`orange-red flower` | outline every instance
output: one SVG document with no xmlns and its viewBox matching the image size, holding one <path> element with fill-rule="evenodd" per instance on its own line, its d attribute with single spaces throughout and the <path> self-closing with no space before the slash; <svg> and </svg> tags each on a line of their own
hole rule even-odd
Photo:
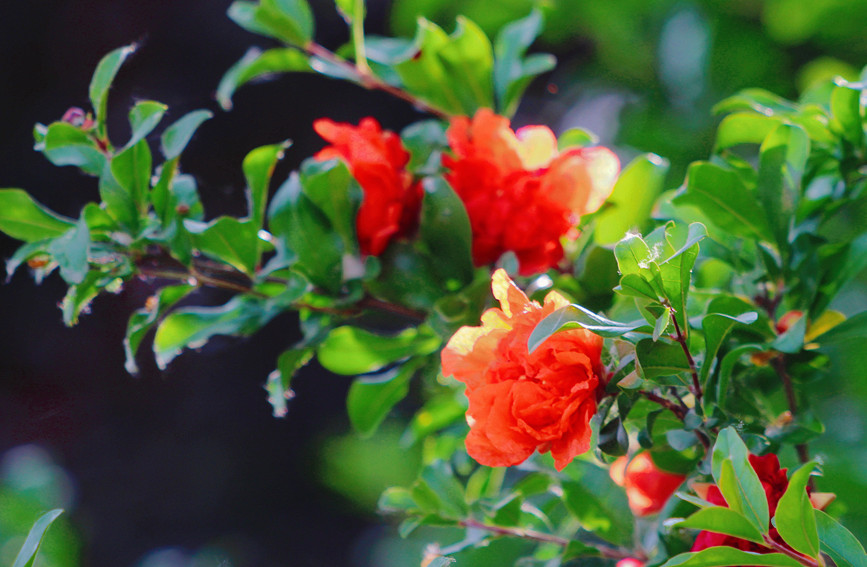
<svg viewBox="0 0 867 567">
<path fill-rule="evenodd" d="M 465 204 L 472 228 L 474 261 L 478 265 L 493 263 L 506 251 L 512 251 L 518 258 L 522 276 L 537 273 L 556 265 L 565 255 L 560 238 L 576 236 L 575 227 L 581 215 L 595 211 L 610 193 L 619 170 L 618 157 L 604 147 L 572 148 L 559 153 L 555 135 L 545 126 L 524 127 L 515 132 L 509 127 L 509 120 L 486 109 L 480 109 L 473 118 L 459 117 L 452 119 L 447 135 L 452 154 L 443 156 L 443 164 L 449 170 L 445 177 Z"/>
<path fill-rule="evenodd" d="M 405 150 L 398 135 L 391 131 L 383 130 L 375 119 L 369 117 L 361 120 L 358 126 L 325 119 L 316 120 L 313 125 L 316 132 L 330 144 L 313 157 L 318 160 L 340 158 L 346 162 L 352 174 L 363 190 L 363 198 L 356 220 L 356 230 L 361 253 L 376 256 L 381 255 L 393 237 L 411 235 L 417 224 L 422 195 L 421 186 L 405 168 L 411 155 Z"/>
<path fill-rule="evenodd" d="M 549 292 L 542 305 L 532 301 L 513 283 L 504 270 L 496 270 L 491 287 L 502 308 L 488 309 L 482 316 L 482 325 L 478 327 L 462 327 L 450 340 L 442 353 L 443 375 L 454 377 L 465 384 L 469 403 L 467 418 L 471 428 L 466 441 L 467 452 L 481 464 L 489 466 L 509 466 L 521 463 L 537 450 L 542 453 L 550 451 L 557 469 L 561 470 L 577 455 L 589 450 L 591 432 L 589 421 L 596 411 L 596 391 L 603 371 L 601 361 L 602 338 L 584 329 L 567 330 L 551 336 L 532 353 L 528 353 L 528 337 L 542 317 L 569 303 L 557 292 Z"/>
<path fill-rule="evenodd" d="M 610 474 L 615 483 L 625 488 L 630 508 L 635 516 L 644 516 L 654 514 L 660 511 L 671 496 L 684 481 L 685 475 L 672 473 L 659 469 L 654 463 L 649 453 L 641 452 L 630 459 L 625 456 L 619 458 L 611 465 Z"/>
</svg>

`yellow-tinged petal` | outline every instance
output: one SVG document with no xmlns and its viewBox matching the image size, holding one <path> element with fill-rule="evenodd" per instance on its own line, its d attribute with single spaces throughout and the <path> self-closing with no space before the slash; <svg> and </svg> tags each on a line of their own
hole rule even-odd
<svg viewBox="0 0 867 567">
<path fill-rule="evenodd" d="M 495 271 L 492 278 L 492 289 L 494 297 L 500 302 L 502 310 L 509 318 L 513 317 L 517 314 L 526 311 L 530 308 L 530 302 L 524 292 L 518 288 L 508 275 L 504 269 L 500 268 Z"/>
<path fill-rule="evenodd" d="M 529 170 L 539 169 L 545 167 L 558 155 L 557 140 L 552 131 L 547 126 L 527 126 L 517 130 L 516 135 L 518 142 L 517 151 L 525 168 Z"/>
</svg>

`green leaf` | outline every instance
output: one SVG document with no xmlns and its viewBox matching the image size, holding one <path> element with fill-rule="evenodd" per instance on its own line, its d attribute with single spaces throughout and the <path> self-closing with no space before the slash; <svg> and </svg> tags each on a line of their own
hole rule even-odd
<svg viewBox="0 0 867 567">
<path fill-rule="evenodd" d="M 801 351 L 804 344 L 804 340 L 807 326 L 807 316 L 803 315 L 785 332 L 774 340 L 769 347 L 781 352 L 793 354 Z"/>
<path fill-rule="evenodd" d="M 497 106 L 503 116 L 512 116 L 517 109 L 521 96 L 534 77 L 553 68 L 556 62 L 555 58 L 548 54 L 537 54 L 525 57 L 526 51 L 542 31 L 544 18 L 539 10 L 534 9 L 527 17 L 510 23 L 502 28 L 494 42 L 494 63 L 493 72 Z"/>
<path fill-rule="evenodd" d="M 738 112 L 725 117 L 718 127 L 714 151 L 716 153 L 740 144 L 761 144 L 766 137 L 782 122 L 780 118 L 768 116 L 751 112 Z"/>
<path fill-rule="evenodd" d="M 689 205 L 697 207 L 718 227 L 734 235 L 749 238 L 772 239 L 772 234 L 765 214 L 758 200 L 743 182 L 737 173 L 708 162 L 694 162 L 689 168 L 685 192 L 681 193 L 672 201 L 677 205 Z"/>
<path fill-rule="evenodd" d="M 712 470 L 713 476 L 723 496 L 731 509 L 743 514 L 757 530 L 764 534 L 769 530 L 769 511 L 767 498 L 757 474 L 749 462 L 749 452 L 741 439 L 732 427 L 727 427 L 720 432 L 712 452 Z"/>
<path fill-rule="evenodd" d="M 437 25 L 423 18 L 418 20 L 418 29 L 414 44 L 393 66 L 406 90 L 449 112 L 471 115 L 480 107 L 493 108 L 493 51 L 489 40 L 478 26 L 466 18 L 458 17 L 456 31 L 450 37 Z"/>
<path fill-rule="evenodd" d="M 781 252 L 788 250 L 790 226 L 800 199 L 801 189 L 800 185 L 810 148 L 810 141 L 804 129 L 799 126 L 790 124 L 781 124 L 766 137 L 760 148 L 757 188 L 758 196 L 772 233 Z"/>
<path fill-rule="evenodd" d="M 37 554 L 47 530 L 54 521 L 63 513 L 64 509 L 54 509 L 39 517 L 34 524 L 28 534 L 21 549 L 16 557 L 12 567 L 33 567 Z"/>
<path fill-rule="evenodd" d="M 846 86 L 835 86 L 831 94 L 831 113 L 830 128 L 836 133 L 842 135 L 845 139 L 856 147 L 862 146 L 864 136 L 863 129 L 863 120 L 861 114 L 861 99 L 862 93 L 861 89 L 853 88 Z"/>
<path fill-rule="evenodd" d="M 125 368 L 130 374 L 135 375 L 139 372 L 135 358 L 142 341 L 150 329 L 176 304 L 196 288 L 188 283 L 163 287 L 145 307 L 137 310 L 131 315 L 127 325 L 127 331 L 123 342 L 126 359 Z"/>
<path fill-rule="evenodd" d="M 239 1 L 235 2 L 229 7 L 228 16 L 240 26 L 249 31 L 278 39 L 290 45 L 305 47 L 311 40 L 313 33 L 313 16 L 309 6 L 305 0 L 262 0 L 258 3 Z"/>
<path fill-rule="evenodd" d="M 799 111 L 799 107 L 793 103 L 766 90 L 755 88 L 745 89 L 715 105 L 712 110 L 714 114 L 726 113 L 736 111 L 749 110 L 767 116 L 772 116 L 776 115 L 787 116 Z"/>
<path fill-rule="evenodd" d="M 105 127 L 108 92 L 114 79 L 122 64 L 138 47 L 134 44 L 114 50 L 102 58 L 97 67 L 92 78 L 89 89 L 89 94 L 97 125 L 97 135 L 101 137 L 105 135 Z"/>
<path fill-rule="evenodd" d="M 584 147 L 597 145 L 599 141 L 598 136 L 591 132 L 580 128 L 570 128 L 562 133 L 558 139 L 558 150 L 561 152 L 571 147 Z M 649 156 L 654 154 L 646 154 Z"/>
<path fill-rule="evenodd" d="M 204 122 L 212 117 L 213 113 L 207 110 L 197 110 L 189 113 L 175 122 L 164 131 L 161 137 L 161 150 L 167 161 L 179 156 L 183 151 L 189 142 L 195 132 L 201 125 Z"/>
<path fill-rule="evenodd" d="M 155 334 L 153 348 L 157 364 L 163 370 L 184 348 L 200 348 L 214 335 L 249 335 L 256 331 L 280 311 L 263 309 L 262 305 L 249 297 L 236 296 L 224 305 L 216 307 L 194 307 L 179 309 L 169 314 L 159 325 Z"/>
<path fill-rule="evenodd" d="M 686 227 L 682 224 L 669 223 L 650 234 L 647 239 L 648 244 L 656 251 L 661 251 L 661 259 L 657 261 L 660 277 L 665 294 L 673 311 L 673 315 L 677 321 L 684 335 L 688 337 L 690 328 L 687 317 L 687 308 L 688 292 L 691 281 L 691 273 L 699 252 L 698 243 L 707 236 L 706 227 L 700 223 L 692 223 Z"/>
<path fill-rule="evenodd" d="M 867 567 L 867 555 L 864 548 L 848 530 L 823 511 L 818 510 L 814 512 L 818 530 L 818 534 L 821 545 L 821 550 L 831 556 L 838 567 Z"/>
<path fill-rule="evenodd" d="M 743 515 L 729 508 L 718 506 L 701 509 L 686 519 L 678 523 L 673 527 L 703 530 L 729 535 L 761 544 L 765 544 L 761 534 Z"/>
<path fill-rule="evenodd" d="M 272 199 L 268 209 L 269 229 L 274 236 L 286 243 L 287 247 L 297 256 L 297 267 L 315 284 L 323 287 L 328 290 L 336 290 L 341 285 L 342 271 L 343 246 L 339 236 L 332 228 L 327 218 L 303 191 L 298 174 L 293 172 L 278 190 Z"/>
<path fill-rule="evenodd" d="M 347 397 L 347 410 L 350 421 L 355 429 L 363 436 L 367 437 L 373 434 L 390 411 L 397 403 L 404 399 L 409 391 L 410 380 L 421 364 L 421 360 L 416 359 L 379 375 L 368 377 L 360 377 L 355 379 L 350 387 Z"/>
<path fill-rule="evenodd" d="M 716 312 L 710 313 L 702 319 L 702 327 L 705 336 L 706 352 L 704 361 L 701 366 L 699 375 L 701 383 L 705 389 L 712 364 L 716 357 L 723 342 L 734 327 L 739 324 L 748 325 L 758 320 L 758 314 L 754 311 L 749 311 L 737 314 L 732 314 Z"/>
<path fill-rule="evenodd" d="M 728 567 L 745 566 L 768 567 L 802 567 L 798 561 L 780 553 L 769 553 L 765 554 L 743 551 L 732 547 L 721 546 L 709 548 L 698 552 L 689 552 L 680 554 L 668 560 L 662 567 Z"/>
<path fill-rule="evenodd" d="M 813 460 L 803 465 L 791 475 L 786 491 L 779 501 L 774 518 L 775 526 L 783 540 L 794 549 L 814 559 L 818 558 L 819 552 L 819 540 L 814 509 L 810 501 L 806 488 L 816 464 Z"/>
<path fill-rule="evenodd" d="M 528 347 L 531 353 L 549 337 L 558 331 L 576 328 L 585 328 L 605 338 L 619 337 L 646 326 L 644 321 L 628 323 L 619 323 L 592 312 L 579 305 L 570 305 L 556 310 L 538 323 L 528 339 Z"/>
<path fill-rule="evenodd" d="M 414 415 L 401 439 L 401 444 L 409 446 L 414 445 L 431 434 L 462 419 L 467 409 L 465 403 L 461 403 L 452 394 L 433 398 L 427 401 L 421 409 Z"/>
<path fill-rule="evenodd" d="M 634 159 L 622 172 L 616 182 L 611 195 L 606 201 L 606 207 L 596 215 L 595 226 L 593 233 L 596 242 L 603 245 L 617 243 L 631 230 L 638 228 L 647 221 L 655 201 L 662 189 L 669 167 L 669 161 L 654 154 L 645 154 Z"/>
<path fill-rule="evenodd" d="M 629 437 L 619 416 L 607 423 L 599 432 L 597 444 L 600 450 L 604 453 L 613 456 L 621 456 L 627 454 L 629 446 Z"/>
<path fill-rule="evenodd" d="M 446 181 L 440 176 L 424 178 L 423 182 L 424 194 L 419 231 L 420 241 L 430 253 L 432 266 L 448 289 L 462 287 L 472 281 L 474 272 L 471 251 L 472 235 L 468 216 L 462 201 Z"/>
<path fill-rule="evenodd" d="M 272 408 L 274 418 L 284 418 L 288 412 L 287 401 L 294 397 L 294 393 L 291 388 L 291 381 L 295 374 L 312 359 L 314 352 L 312 347 L 291 348 L 283 352 L 278 359 L 277 368 L 268 375 L 265 388 L 268 393 L 268 400 Z"/>
<path fill-rule="evenodd" d="M 300 178 L 303 192 L 325 215 L 341 238 L 345 251 L 357 254 L 358 248 L 356 233 L 356 217 L 363 198 L 363 191 L 351 174 L 346 164 L 341 160 L 318 161 L 311 158 L 303 163 Z"/>
<path fill-rule="evenodd" d="M 636 344 L 636 354 L 637 368 L 642 377 L 647 380 L 657 381 L 659 378 L 671 376 L 677 377 L 674 382 L 665 381 L 666 384 L 672 384 L 687 385 L 689 381 L 680 375 L 685 372 L 689 372 L 690 368 L 687 358 L 680 344 L 666 341 L 655 341 L 651 339 L 643 339 Z"/>
<path fill-rule="evenodd" d="M 154 128 L 158 125 L 168 108 L 167 106 L 161 103 L 153 101 L 138 101 L 131 110 L 129 115 L 129 119 L 132 131 L 130 139 L 124 147 L 126 149 L 134 146 L 152 132 Z"/>
<path fill-rule="evenodd" d="M 88 255 L 90 243 L 90 234 L 85 218 L 81 217 L 74 226 L 61 236 L 57 238 L 50 244 L 48 251 L 59 266 L 61 275 L 66 282 L 71 285 L 82 283 L 89 270 Z"/>
<path fill-rule="evenodd" d="M 867 310 L 853 316 L 833 327 L 826 332 L 816 337 L 815 341 L 823 346 L 829 346 L 845 344 L 851 344 L 852 341 L 859 341 L 867 339 Z"/>
<path fill-rule="evenodd" d="M 27 242 L 32 242 L 60 236 L 74 226 L 74 221 L 52 212 L 37 202 L 24 189 L 0 189 L 0 231 L 13 238 Z"/>
<path fill-rule="evenodd" d="M 449 464 L 438 459 L 424 468 L 420 476 L 419 480 L 438 500 L 437 512 L 446 517 L 458 519 L 466 516 L 467 510 L 463 488 Z"/>
<path fill-rule="evenodd" d="M 630 511 L 624 490 L 612 481 L 607 471 L 592 464 L 575 460 L 565 471 L 573 480 L 562 482 L 565 506 L 583 528 L 612 543 L 629 545 L 632 540 L 633 524 L 633 517 Z"/>
<path fill-rule="evenodd" d="M 756 344 L 745 344 L 737 347 L 728 352 L 723 358 L 720 364 L 720 368 L 715 389 L 708 389 L 708 392 L 715 392 L 715 401 L 720 407 L 725 408 L 727 398 L 729 391 L 729 384 L 734 367 L 743 356 L 765 350 L 765 346 Z"/>
<path fill-rule="evenodd" d="M 390 364 L 411 356 L 429 354 L 439 347 L 440 339 L 425 329 L 409 328 L 394 336 L 388 337 L 374 334 L 352 326 L 342 326 L 332 330 L 317 350 L 318 360 L 325 368 L 335 373 L 345 375 L 357 375 L 379 370 Z"/>
<path fill-rule="evenodd" d="M 184 226 L 192 235 L 194 246 L 202 252 L 214 259 L 228 264 L 250 276 L 254 273 L 259 260 L 260 251 L 258 229 L 250 220 L 239 220 L 233 217 L 222 216 L 206 224 L 195 221 L 185 221 Z"/>
<path fill-rule="evenodd" d="M 264 222 L 270 181 L 277 163 L 283 156 L 285 150 L 292 144 L 288 140 L 279 144 L 269 145 L 256 148 L 246 155 L 241 165 L 247 182 L 249 217 L 257 231 L 264 226 Z"/>
<path fill-rule="evenodd" d="M 104 171 L 107 158 L 87 133 L 72 125 L 64 122 L 55 122 L 48 126 L 43 142 L 36 146 L 51 163 L 58 166 L 65 166 L 70 165 L 78 167 L 87 174 L 98 176 Z"/>
<path fill-rule="evenodd" d="M 134 145 L 129 147 L 113 157 L 110 164 L 111 172 L 118 184 L 126 191 L 139 214 L 146 213 L 148 195 L 152 170 L 152 155 L 147 141 L 143 139 Z"/>
<path fill-rule="evenodd" d="M 232 109 L 232 98 L 237 89 L 251 81 L 267 78 L 277 74 L 289 72 L 307 72 L 312 71 L 308 56 L 295 48 L 274 48 L 264 51 L 254 47 L 248 50 L 242 58 L 228 69 L 221 79 L 217 89 L 216 98 L 222 108 L 227 111 Z"/>
</svg>

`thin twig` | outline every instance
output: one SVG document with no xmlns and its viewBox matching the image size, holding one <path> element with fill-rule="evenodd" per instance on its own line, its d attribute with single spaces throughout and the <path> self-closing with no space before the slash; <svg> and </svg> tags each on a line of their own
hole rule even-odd
<svg viewBox="0 0 867 567">
<path fill-rule="evenodd" d="M 685 335 L 681 329 L 676 316 L 676 312 L 667 300 L 662 304 L 669 310 L 675 331 L 675 335 L 671 338 L 679 343 L 686 357 L 692 378 L 692 392 L 695 397 L 696 406 L 700 405 L 703 393 L 697 370 L 695 361 L 690 352 Z"/>
<path fill-rule="evenodd" d="M 819 563 L 811 558 L 803 555 L 775 541 L 769 536 L 769 535 L 765 534 L 763 536 L 766 546 L 776 551 L 794 559 L 803 565 L 810 567 L 819 567 Z"/>
<path fill-rule="evenodd" d="M 481 529 L 499 535 L 519 538 L 538 542 L 555 544 L 565 548 L 573 541 L 571 539 L 521 528 L 509 528 L 489 525 L 472 519 L 466 519 L 459 522 L 462 527 Z M 643 552 L 626 550 L 594 544 L 586 544 L 597 549 L 603 557 L 614 559 L 634 558 L 643 561 L 647 559 Z"/>
<path fill-rule="evenodd" d="M 781 352 L 771 360 L 772 366 L 781 380 L 787 400 L 791 414 L 796 417 L 798 411 L 798 406 L 793 384 L 791 377 L 787 372 L 785 355 Z M 802 443 L 795 446 L 800 461 L 803 465 L 810 460 L 808 447 L 806 443 Z"/>
<path fill-rule="evenodd" d="M 672 412 L 676 417 L 682 421 L 684 418 L 686 413 L 681 406 L 670 400 L 649 391 L 641 391 L 640 393 L 649 400 Z"/>
<path fill-rule="evenodd" d="M 318 58 L 330 64 L 337 66 L 355 78 L 360 85 L 369 90 L 380 90 L 409 103 L 419 110 L 447 119 L 452 117 L 451 113 L 428 102 L 424 101 L 405 91 L 380 79 L 368 71 L 363 70 L 358 66 L 347 60 L 340 57 L 318 43 L 312 42 L 302 48 L 308 55 Z"/>
</svg>

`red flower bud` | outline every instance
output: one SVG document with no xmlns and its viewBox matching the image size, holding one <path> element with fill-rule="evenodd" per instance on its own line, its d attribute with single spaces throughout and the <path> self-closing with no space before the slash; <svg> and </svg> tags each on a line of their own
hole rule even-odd
<svg viewBox="0 0 867 567">
<path fill-rule="evenodd" d="M 672 473 L 661 470 L 654 463 L 649 453 L 643 452 L 634 456 L 631 460 L 625 456 L 618 458 L 612 465 L 609 473 L 616 484 L 625 487 L 630 508 L 635 516 L 644 516 L 654 514 L 660 511 L 671 496 L 684 481 L 685 475 Z"/>
</svg>

